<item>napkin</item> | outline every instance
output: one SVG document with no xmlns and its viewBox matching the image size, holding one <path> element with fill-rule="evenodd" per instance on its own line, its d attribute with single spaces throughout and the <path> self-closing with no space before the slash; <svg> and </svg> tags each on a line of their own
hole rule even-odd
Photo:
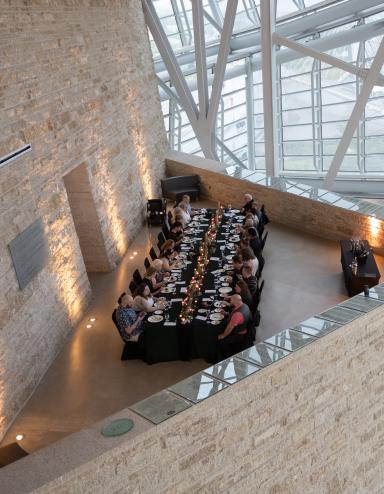
<svg viewBox="0 0 384 494">
<path fill-rule="evenodd" d="M 186 293 L 187 289 L 186 287 L 182 287 L 180 290 L 180 293 Z"/>
<path fill-rule="evenodd" d="M 176 326 L 176 322 L 170 321 L 168 321 L 164 323 L 164 326 Z"/>
<path fill-rule="evenodd" d="M 212 299 L 208 298 L 202 298 L 202 301 L 209 301 Z"/>
<path fill-rule="evenodd" d="M 217 240 L 217 243 L 224 243 L 227 241 L 225 240 Z"/>
<path fill-rule="evenodd" d="M 200 316 L 196 316 L 196 320 L 197 319 L 205 321 L 207 320 L 207 317 L 202 316 L 198 315 Z"/>
<path fill-rule="evenodd" d="M 210 257 L 210 261 L 218 261 L 221 259 L 218 257 Z"/>
<path fill-rule="evenodd" d="M 182 301 L 182 298 L 173 298 L 175 299 L 171 299 L 171 303 L 178 302 Z"/>
<path fill-rule="evenodd" d="M 204 294 L 205 293 L 206 294 L 211 293 L 212 294 L 216 293 L 216 290 L 205 290 Z"/>
<path fill-rule="evenodd" d="M 186 284 L 186 281 L 176 281 L 175 284 L 182 284 L 180 285 Z"/>
</svg>

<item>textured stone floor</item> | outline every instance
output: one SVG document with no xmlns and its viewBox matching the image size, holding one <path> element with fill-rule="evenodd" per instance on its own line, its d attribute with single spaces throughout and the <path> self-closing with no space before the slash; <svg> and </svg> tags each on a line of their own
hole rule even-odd
<svg viewBox="0 0 384 494">
<path fill-rule="evenodd" d="M 140 361 L 120 362 L 122 343 L 110 318 L 116 299 L 121 292 L 127 289 L 133 270 L 142 264 L 151 244 L 151 236 L 155 241 L 158 229 L 149 230 L 144 226 L 142 231 L 117 269 L 114 273 L 90 275 L 93 292 L 93 300 L 87 316 L 77 328 L 10 429 L 2 444 L 11 443 L 18 432 L 26 435 L 21 444 L 29 453 L 62 438 L 162 389 L 209 366 L 203 361 L 161 363 L 150 366 Z M 339 247 L 336 243 L 310 236 L 275 224 L 268 225 L 269 235 L 265 249 L 266 266 L 263 273 L 265 284 L 261 305 L 262 320 L 258 331 L 257 340 L 263 340 L 290 326 L 347 298 L 341 274 Z M 85 326 L 91 316 L 97 317 L 93 328 L 87 330 Z M 384 270 L 384 258 L 376 256 L 380 271 Z"/>
</svg>

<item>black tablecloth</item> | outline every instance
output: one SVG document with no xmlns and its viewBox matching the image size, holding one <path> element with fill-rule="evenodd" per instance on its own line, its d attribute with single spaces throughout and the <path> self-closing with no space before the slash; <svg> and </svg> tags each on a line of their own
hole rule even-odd
<svg viewBox="0 0 384 494">
<path fill-rule="evenodd" d="M 376 262 L 372 253 L 368 255 L 365 263 L 358 266 L 356 275 L 353 274 L 350 266 L 354 257 L 353 252 L 351 252 L 351 244 L 350 240 L 340 240 L 341 252 L 341 262 L 344 275 L 345 285 L 350 296 L 352 296 L 362 292 L 365 284 L 371 287 L 377 285 L 380 278 L 380 274 Z M 366 250 L 370 248 L 368 241 L 364 240 L 362 242 Z"/>
<path fill-rule="evenodd" d="M 181 301 L 171 303 L 171 307 L 164 311 L 164 314 L 169 321 L 176 322 L 176 326 L 167 326 L 164 321 L 157 323 L 145 322 L 145 360 L 150 363 L 173 360 L 188 360 L 195 357 L 203 358 L 209 362 L 213 362 L 217 360 L 218 341 L 217 336 L 225 330 L 226 320 L 217 325 L 210 324 L 209 318 L 205 321 L 195 318 L 189 323 L 182 325 L 178 317 L 181 311 Z M 204 307 L 207 299 L 213 296 L 215 300 L 223 300 L 215 290 L 215 293 L 205 293 L 205 291 L 215 289 L 214 278 L 212 272 L 222 267 L 225 262 L 224 255 L 233 255 L 227 246 L 223 253 L 220 247 L 225 245 L 226 237 L 226 225 L 232 219 L 227 216 L 223 216 L 217 236 L 214 252 L 211 254 L 211 258 L 219 257 L 219 260 L 211 260 L 205 270 L 202 294 L 199 298 L 198 308 Z M 192 262 L 182 272 L 180 281 L 185 281 L 185 285 L 177 283 L 175 293 L 167 294 L 159 294 L 169 301 L 173 299 L 183 299 L 186 295 L 179 290 L 187 286 L 193 275 L 196 265 L 201 239 L 193 244 L 193 255 L 189 254 L 189 258 Z M 195 234 L 202 239 L 208 228 L 208 223 L 204 226 L 200 226 L 202 232 Z M 213 211 L 208 211 L 205 216 L 210 222 Z"/>
</svg>

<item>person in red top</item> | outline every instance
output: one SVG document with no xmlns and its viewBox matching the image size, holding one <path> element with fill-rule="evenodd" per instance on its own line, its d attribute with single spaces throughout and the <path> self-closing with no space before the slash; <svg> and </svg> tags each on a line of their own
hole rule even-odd
<svg viewBox="0 0 384 494">
<path fill-rule="evenodd" d="M 219 352 L 220 358 L 226 358 L 236 352 L 236 344 L 244 342 L 247 331 L 248 324 L 251 317 L 250 309 L 247 305 L 243 303 L 241 296 L 236 294 L 231 297 L 230 302 L 233 310 L 229 315 L 228 323 L 223 333 L 218 335 L 219 345 Z"/>
</svg>

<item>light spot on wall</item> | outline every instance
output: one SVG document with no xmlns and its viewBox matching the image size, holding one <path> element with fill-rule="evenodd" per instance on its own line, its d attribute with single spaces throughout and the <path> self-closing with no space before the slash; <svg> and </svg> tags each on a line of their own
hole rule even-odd
<svg viewBox="0 0 384 494">
<path fill-rule="evenodd" d="M 383 247 L 380 244 L 381 235 L 380 231 L 382 230 L 383 226 L 383 222 L 377 218 L 372 216 L 370 216 L 369 218 L 368 216 L 369 230 L 369 241 L 373 248 L 374 247 Z"/>
</svg>

